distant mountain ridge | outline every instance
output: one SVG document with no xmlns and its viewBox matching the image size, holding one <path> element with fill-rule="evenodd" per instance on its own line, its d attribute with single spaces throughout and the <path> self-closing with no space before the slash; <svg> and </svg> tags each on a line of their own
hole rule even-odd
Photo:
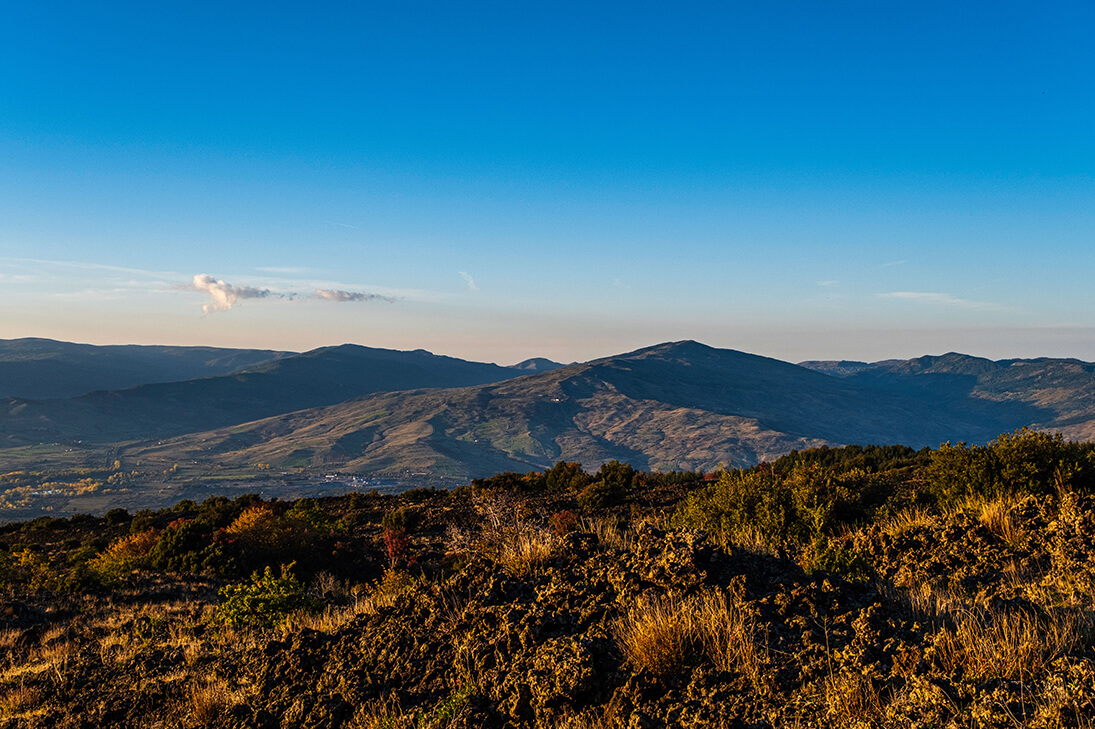
<svg viewBox="0 0 1095 729">
<path fill-rule="evenodd" d="M 273 415 L 334 404 L 366 394 L 417 388 L 455 387 L 482 384 L 518 376 L 523 372 L 492 364 L 471 362 L 418 350 L 409 352 L 346 344 L 283 357 L 213 377 L 138 386 L 116 391 L 95 391 L 79 397 L 62 400 L 33 401 L 11 398 L 0 400 L 0 432 L 12 443 L 28 440 L 80 440 L 103 443 L 153 437 L 158 438 L 241 423 Z"/>
<path fill-rule="evenodd" d="M 224 374 L 243 368 L 273 361 L 295 353 L 267 350 L 145 345 L 87 345 L 37 338 L 0 340 L 0 397 L 16 397 L 28 399 L 46 399 L 75 397 L 97 390 L 118 390 L 145 384 L 179 381 Z"/>
<path fill-rule="evenodd" d="M 1095 403 L 1090 397 L 1075 413 L 1029 389 L 1019 393 L 990 393 L 991 377 L 980 385 L 965 372 L 997 373 L 997 368 L 963 355 L 933 361 L 889 363 L 844 378 L 773 359 L 686 341 L 666 344 L 512 380 L 469 388 L 377 394 L 340 404 L 176 439 L 155 447 L 137 448 L 131 455 L 153 459 L 212 458 L 229 466 L 260 462 L 381 474 L 425 473 L 461 477 L 486 475 L 502 470 L 541 469 L 559 460 L 577 460 L 588 468 L 614 458 L 647 470 L 712 469 L 722 464 L 747 465 L 774 458 L 796 448 L 853 443 L 936 445 L 945 440 L 983 442 L 1022 426 L 1055 427 L 1067 425 L 1062 416 L 1087 424 L 1095 422 Z M 1080 367 L 1077 392 L 1095 385 L 1091 372 Z M 1040 366 L 1058 370 L 1079 367 L 1068 361 L 1047 360 Z"/>
<path fill-rule="evenodd" d="M 611 357 L 565 366 L 533 360 L 532 369 L 509 368 L 429 354 L 344 345 L 283 357 L 213 377 L 91 393 L 75 398 L 38 401 L 14 398 L 0 399 L 0 455 L 17 460 L 16 448 L 51 442 L 103 449 L 148 463 L 205 463 L 246 470 L 259 463 L 278 468 L 318 468 L 379 475 L 482 476 L 505 470 L 541 469 L 559 460 L 577 460 L 589 469 L 613 458 L 646 470 L 713 469 L 721 464 L 749 465 L 807 447 L 856 443 L 936 446 L 943 441 L 982 443 L 1023 426 L 1059 431 L 1074 439 L 1095 439 L 1095 364 L 1063 359 L 991 360 L 956 353 L 882 362 L 809 362 L 809 367 L 684 340 L 666 343 Z"/>
</svg>

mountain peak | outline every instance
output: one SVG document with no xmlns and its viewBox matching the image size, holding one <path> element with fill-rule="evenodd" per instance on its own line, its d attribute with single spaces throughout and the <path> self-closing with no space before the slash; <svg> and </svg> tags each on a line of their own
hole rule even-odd
<svg viewBox="0 0 1095 729">
<path fill-rule="evenodd" d="M 509 369 L 523 370 L 529 372 L 546 372 L 566 366 L 566 365 L 551 360 L 546 358 L 539 357 L 535 358 L 530 358 L 516 364 L 509 366 Z"/>
</svg>

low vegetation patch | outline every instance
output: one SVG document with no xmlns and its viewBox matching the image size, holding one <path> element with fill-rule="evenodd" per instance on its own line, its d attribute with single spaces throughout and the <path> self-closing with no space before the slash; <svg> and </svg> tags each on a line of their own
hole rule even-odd
<svg viewBox="0 0 1095 729">
<path fill-rule="evenodd" d="M 987 444 L 917 451 L 896 447 L 803 450 L 768 465 L 709 474 L 648 474 L 611 462 L 592 474 L 564 461 L 544 473 L 500 474 L 451 492 L 424 489 L 398 497 L 373 493 L 281 503 L 250 496 L 182 502 L 168 509 L 43 520 L 0 526 L 0 722 L 7 729 L 86 726 L 237 726 L 598 728 L 673 726 L 840 727 L 1086 727 L 1095 711 L 1095 493 L 1090 482 L 1091 447 L 1023 430 Z"/>
</svg>

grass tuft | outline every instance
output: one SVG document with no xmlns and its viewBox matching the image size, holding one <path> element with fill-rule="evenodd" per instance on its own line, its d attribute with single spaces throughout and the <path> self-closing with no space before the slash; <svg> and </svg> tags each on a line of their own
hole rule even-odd
<svg viewBox="0 0 1095 729">
<path fill-rule="evenodd" d="M 963 611 L 956 616 L 953 629 L 945 629 L 938 635 L 936 643 L 937 654 L 944 669 L 963 674 L 967 679 L 976 680 L 994 679 L 1023 680 L 1041 674 L 1055 658 L 1064 654 L 1078 643 L 1079 633 L 1076 620 L 1067 613 L 1057 612 L 1044 619 L 1024 610 L 1003 611 L 990 609 Z"/>
<path fill-rule="evenodd" d="M 716 592 L 707 592 L 691 598 L 645 596 L 617 619 L 614 628 L 617 643 L 629 662 L 636 667 L 663 678 L 680 670 L 695 658 L 703 655 L 719 669 L 743 674 L 758 692 L 768 685 L 764 670 L 767 660 L 756 641 L 753 617 L 746 609 L 738 591 L 731 591 L 728 597 Z"/>
<path fill-rule="evenodd" d="M 191 686 L 188 695 L 187 705 L 189 718 L 196 724 L 206 724 L 222 717 L 236 702 L 234 694 L 223 681 L 215 679 L 207 679 Z"/>
</svg>

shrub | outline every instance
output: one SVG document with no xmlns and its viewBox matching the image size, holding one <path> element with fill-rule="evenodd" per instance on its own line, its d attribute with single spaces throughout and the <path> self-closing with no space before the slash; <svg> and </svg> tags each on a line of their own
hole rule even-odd
<svg viewBox="0 0 1095 729">
<path fill-rule="evenodd" d="M 405 556 L 409 546 L 410 541 L 405 531 L 401 529 L 387 527 L 383 530 L 382 537 L 389 560 L 389 564 L 393 567 L 401 561 Z"/>
<path fill-rule="evenodd" d="M 803 567 L 808 574 L 817 571 L 830 572 L 852 581 L 866 581 L 872 578 L 874 572 L 867 558 L 857 549 L 853 539 L 846 538 L 833 541 L 825 535 L 817 535 L 807 550 L 803 560 Z"/>
<path fill-rule="evenodd" d="M 969 446 L 962 442 L 953 447 L 949 442 L 932 452 L 926 472 L 932 493 L 944 503 L 956 503 L 968 495 L 989 498 L 1043 495 L 1070 486 L 1083 491 L 1095 487 L 1095 444 L 1066 443 L 1060 434 L 1051 435 L 1024 427 L 1010 434 L 1003 434 L 986 446 Z"/>
<path fill-rule="evenodd" d="M 165 571 L 184 573 L 197 573 L 208 571 L 221 575 L 230 575 L 237 574 L 237 563 L 226 555 L 222 545 L 216 541 L 208 525 L 197 521 L 178 520 L 170 525 L 161 534 L 158 541 L 149 554 L 149 562 L 152 567 Z"/>
<path fill-rule="evenodd" d="M 543 475 L 546 489 L 550 491 L 579 491 L 586 487 L 593 480 L 582 468 L 580 463 L 559 461 Z"/>
<path fill-rule="evenodd" d="M 732 539 L 748 531 L 754 541 L 758 537 L 767 544 L 778 544 L 802 537 L 805 531 L 796 517 L 790 490 L 779 476 L 768 468 L 724 473 L 716 483 L 692 494 L 677 509 L 671 521 L 673 527 L 700 528 L 715 533 L 721 533 Z"/>
<path fill-rule="evenodd" d="M 561 537 L 573 531 L 578 521 L 578 514 L 571 510 L 565 510 L 553 514 L 549 519 L 549 524 L 556 535 Z"/>
<path fill-rule="evenodd" d="M 123 508 L 112 508 L 105 513 L 104 518 L 107 524 L 118 525 L 125 523 L 131 518 L 127 510 Z"/>
<path fill-rule="evenodd" d="M 617 484 L 604 481 L 597 481 L 585 487 L 577 498 L 577 504 L 582 510 L 587 512 L 617 505 L 621 502 L 626 495 L 626 491 Z"/>
<path fill-rule="evenodd" d="M 454 525 L 450 525 L 447 534 L 448 546 L 452 552 L 476 554 L 495 561 L 512 573 L 522 575 L 533 571 L 550 558 L 559 542 L 559 537 L 552 531 L 532 522 L 523 510 L 523 504 L 509 492 L 496 491 L 473 495 L 473 503 L 481 518 L 481 528 L 477 534 L 466 531 Z"/>
<path fill-rule="evenodd" d="M 151 552 L 158 540 L 158 534 L 154 529 L 120 538 L 112 543 L 106 550 L 88 562 L 89 567 L 103 582 L 116 582 L 134 570 L 149 565 Z"/>
<path fill-rule="evenodd" d="M 406 531 L 413 528 L 416 515 L 414 511 L 405 507 L 386 511 L 382 517 L 382 527 L 386 530 L 390 530 Z"/>
<path fill-rule="evenodd" d="M 218 609 L 217 616 L 220 621 L 233 627 L 252 626 L 266 628 L 272 628 L 284 623 L 290 614 L 298 610 L 311 611 L 317 608 L 317 602 L 307 595 L 305 588 L 291 573 L 292 564 L 282 567 L 280 576 L 275 577 L 269 565 L 261 575 L 257 572 L 253 573 L 250 582 L 226 586 L 219 591 L 224 601 Z"/>
<path fill-rule="evenodd" d="M 300 499 L 284 514 L 284 519 L 301 531 L 312 532 L 319 535 L 329 535 L 335 531 L 336 521 L 328 512 L 318 507 L 314 499 Z"/>
<path fill-rule="evenodd" d="M 409 590 L 414 583 L 414 578 L 407 573 L 390 567 L 385 572 L 382 578 L 372 585 L 369 589 L 368 598 L 373 609 L 383 606 L 391 606 L 399 596 Z"/>
</svg>

